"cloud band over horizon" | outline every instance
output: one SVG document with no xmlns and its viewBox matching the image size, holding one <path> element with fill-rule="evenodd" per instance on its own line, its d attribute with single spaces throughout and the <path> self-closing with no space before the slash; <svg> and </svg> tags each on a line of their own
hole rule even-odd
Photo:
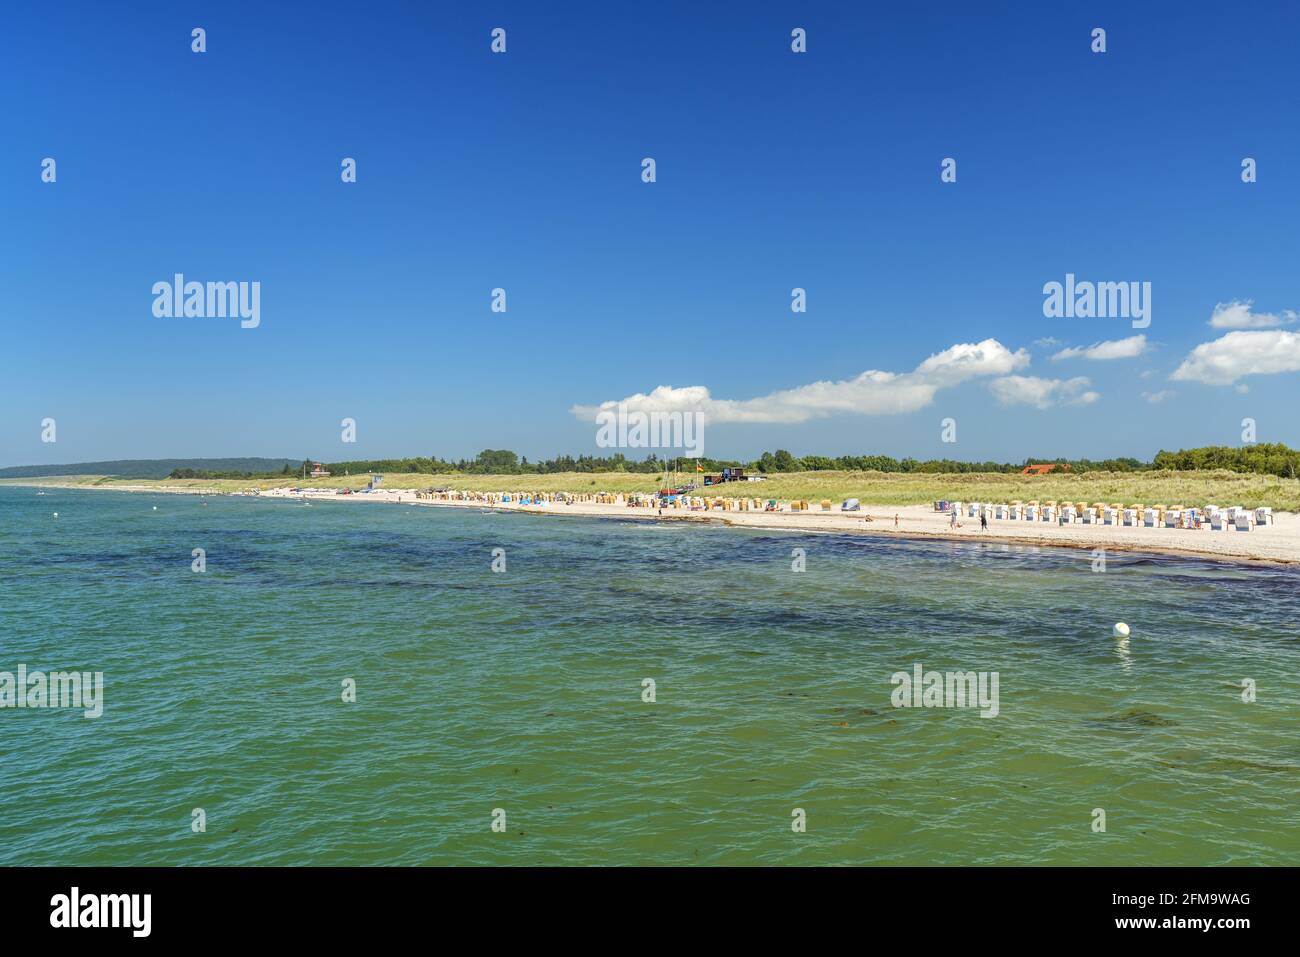
<svg viewBox="0 0 1300 957">
<path fill-rule="evenodd" d="M 850 380 L 820 381 L 743 400 L 714 398 L 706 386 L 672 387 L 664 384 L 647 393 L 637 393 L 620 400 L 609 400 L 596 405 L 574 405 L 569 411 L 580 420 L 595 421 L 599 412 L 622 407 L 630 412 L 701 412 L 712 423 L 800 423 L 838 413 L 865 415 L 892 415 L 909 413 L 930 406 L 937 392 L 976 378 L 1006 376 L 1027 366 L 1031 359 L 1025 348 L 1012 351 L 992 337 L 977 343 L 959 343 L 927 358 L 912 371 L 903 373 L 869 370 Z"/>
</svg>

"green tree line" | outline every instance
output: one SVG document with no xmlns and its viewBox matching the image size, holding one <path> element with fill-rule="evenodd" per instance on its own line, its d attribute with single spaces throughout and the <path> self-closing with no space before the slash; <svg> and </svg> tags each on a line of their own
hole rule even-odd
<svg viewBox="0 0 1300 957">
<path fill-rule="evenodd" d="M 485 449 L 472 459 L 449 460 L 437 456 L 337 462 L 326 465 L 333 474 L 363 474 L 371 472 L 439 474 L 542 474 L 566 472 L 624 472 L 656 474 L 676 465 L 685 473 L 696 473 L 696 462 L 706 472 L 715 473 L 726 467 L 742 467 L 759 473 L 840 470 L 897 473 L 1018 473 L 1027 464 L 1053 463 L 1070 466 L 1071 472 L 1135 472 L 1156 469 L 1181 470 L 1220 469 L 1292 477 L 1300 476 L 1300 452 L 1280 444 L 1260 444 L 1241 447 L 1206 447 L 1174 452 L 1160 450 L 1150 463 L 1128 456 L 1098 460 L 1054 457 L 1030 457 L 1018 462 L 971 462 L 948 459 L 895 458 L 882 455 L 796 456 L 786 450 L 764 452 L 753 461 L 664 457 L 654 453 L 638 461 L 619 453 L 611 456 L 568 455 L 532 462 L 510 450 Z M 178 475 L 172 477 L 261 477 L 257 476 Z"/>
<path fill-rule="evenodd" d="M 1174 452 L 1159 451 L 1153 462 L 1153 468 L 1184 471 L 1189 470 L 1221 469 L 1245 473 L 1269 474 L 1290 478 L 1300 476 L 1300 452 L 1280 443 L 1264 443 L 1238 447 L 1212 446 Z"/>
<path fill-rule="evenodd" d="M 405 459 L 369 459 L 331 463 L 327 466 L 334 475 L 363 475 L 368 472 L 464 473 L 468 475 L 545 475 L 552 472 L 637 472 L 654 475 L 676 465 L 684 472 L 694 473 L 697 462 L 705 472 L 718 472 L 724 468 L 747 468 L 755 472 L 796 472 L 847 471 L 960 473 L 967 472 L 1018 472 L 1027 465 L 1041 463 L 1070 465 L 1070 472 L 1142 472 L 1151 469 L 1202 469 L 1225 468 L 1235 472 L 1255 472 L 1287 477 L 1300 476 L 1300 452 L 1283 445 L 1255 445 L 1236 448 L 1218 446 L 1172 452 L 1162 450 L 1149 462 L 1133 458 L 1095 459 L 1063 459 L 1056 456 L 1031 456 L 1018 462 L 960 462 L 956 459 L 895 459 L 888 455 L 793 455 L 785 449 L 769 451 L 748 462 L 736 459 L 692 459 L 652 454 L 638 460 L 622 455 L 561 455 L 533 462 L 507 449 L 485 449 L 471 459 L 440 459 L 437 455 Z"/>
</svg>

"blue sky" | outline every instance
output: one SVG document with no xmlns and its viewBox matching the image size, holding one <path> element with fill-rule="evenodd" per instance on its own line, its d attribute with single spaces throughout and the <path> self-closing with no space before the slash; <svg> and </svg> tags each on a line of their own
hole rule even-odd
<svg viewBox="0 0 1300 957">
<path fill-rule="evenodd" d="M 9 5 L 0 24 L 0 225 L 3 230 L 0 465 L 154 456 L 306 455 L 329 460 L 511 448 L 530 457 L 596 451 L 596 426 L 571 410 L 667 387 L 705 386 L 712 400 L 751 400 L 749 422 L 710 417 L 705 453 L 748 458 L 766 449 L 1012 460 L 1032 454 L 1100 457 L 1241 441 L 1241 419 L 1256 419 L 1259 439 L 1300 445 L 1297 232 L 1300 203 L 1300 8 L 1293 4 L 716 4 L 313 4 L 137 3 L 129 14 L 97 4 Z M 773 393 L 880 372 L 910 374 L 933 354 L 994 339 L 1014 366 L 944 382 L 883 415 L 895 382 L 859 407 L 800 399 L 801 421 L 771 410 Z M 194 280 L 261 282 L 261 326 L 243 330 L 234 319 L 155 318 L 151 286 L 180 272 Z M 1126 319 L 1045 318 L 1042 285 L 1070 273 L 1083 280 L 1151 282 L 1151 326 L 1136 331 Z M 1141 335 L 1143 354 L 1125 359 L 1049 358 L 1060 350 Z M 1257 328 L 1210 327 L 1217 303 L 1252 302 L 1222 316 Z M 1196 347 L 1227 337 L 1181 378 L 1170 379 Z M 358 183 L 340 182 L 341 158 L 357 159 Z M 42 418 L 57 419 L 58 443 L 40 442 Z M 489 310 L 492 288 L 507 289 L 508 313 Z M 492 28 L 507 29 L 507 53 L 490 53 Z M 957 183 L 940 183 L 942 158 L 957 159 Z M 790 51 L 792 28 L 807 29 L 808 53 Z M 357 420 L 357 443 L 340 442 L 341 418 Z M 790 312 L 794 286 L 807 289 L 808 312 Z M 190 52 L 194 26 L 207 29 L 207 53 Z M 1090 52 L 1092 28 L 1107 29 L 1107 52 Z M 56 158 L 57 183 L 41 183 L 42 158 Z M 1241 182 L 1242 158 L 1258 161 L 1258 182 Z M 957 443 L 939 441 L 945 417 L 957 420 Z M 657 183 L 640 181 L 645 156 L 657 160 Z"/>
</svg>

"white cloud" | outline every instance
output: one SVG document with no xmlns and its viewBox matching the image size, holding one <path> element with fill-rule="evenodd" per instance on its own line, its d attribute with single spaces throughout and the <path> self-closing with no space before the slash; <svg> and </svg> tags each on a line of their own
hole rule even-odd
<svg viewBox="0 0 1300 957">
<path fill-rule="evenodd" d="M 1088 391 L 1090 380 L 1086 377 L 1077 377 L 1066 380 L 1024 376 L 1009 376 L 993 380 L 989 386 L 992 393 L 1003 405 L 1029 405 L 1042 409 L 1064 404 L 1073 405 L 1088 405 L 1100 398 L 1098 392 Z"/>
<path fill-rule="evenodd" d="M 1143 392 L 1142 396 L 1148 403 L 1155 404 L 1162 402 L 1176 394 L 1168 389 L 1155 392 Z"/>
<path fill-rule="evenodd" d="M 1090 360 L 1108 360 L 1134 358 L 1143 355 L 1147 350 L 1148 343 L 1144 333 L 1123 339 L 1097 342 L 1088 347 L 1073 347 L 1062 350 L 1051 357 L 1053 361 L 1078 358 Z"/>
<path fill-rule="evenodd" d="M 1222 329 L 1256 329 L 1269 328 L 1296 322 L 1300 318 L 1300 314 L 1292 310 L 1284 310 L 1281 314 L 1261 313 L 1252 312 L 1253 300 L 1243 302 L 1235 300 L 1229 303 L 1220 303 L 1216 305 L 1209 322 L 1210 327 Z"/>
<path fill-rule="evenodd" d="M 1004 375 L 1027 366 L 1031 358 L 1023 348 L 1013 352 L 993 338 L 977 343 L 960 343 L 929 357 L 911 372 L 899 373 L 869 370 L 850 380 L 821 381 L 744 400 L 714 399 L 706 386 L 675 387 L 662 385 L 647 394 L 638 393 L 621 400 L 608 400 L 597 405 L 574 405 L 570 412 L 580 419 L 594 421 L 599 411 L 624 405 L 627 411 L 702 411 L 710 424 L 730 422 L 761 423 L 797 423 L 834 414 L 885 415 L 908 413 L 930 405 L 938 389 L 956 386 L 972 378 Z"/>
<path fill-rule="evenodd" d="M 1214 385 L 1230 385 L 1243 376 L 1272 374 L 1300 371 L 1300 334 L 1279 330 L 1269 331 L 1237 331 L 1231 332 L 1214 341 L 1198 345 L 1170 377 L 1177 381 L 1194 381 Z"/>
</svg>

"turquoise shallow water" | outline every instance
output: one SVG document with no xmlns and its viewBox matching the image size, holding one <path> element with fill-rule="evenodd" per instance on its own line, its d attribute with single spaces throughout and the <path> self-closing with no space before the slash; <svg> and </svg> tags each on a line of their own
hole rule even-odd
<svg viewBox="0 0 1300 957">
<path fill-rule="evenodd" d="M 0 710 L 0 864 L 1294 864 L 1300 862 L 1300 573 L 1123 555 L 1094 575 L 1087 552 L 981 544 L 917 543 L 431 508 L 54 490 L 0 487 L 0 667 L 104 671 L 105 714 L 92 720 L 73 710 Z M 972 709 L 894 709 L 890 676 L 917 663 L 931 669 L 999 672 L 1000 715 L 984 720 Z M 1118 619 L 1134 629 L 1126 652 L 1109 634 Z M 191 572 L 192 548 L 207 549 L 208 571 Z M 807 571 L 791 572 L 791 549 L 806 548 Z M 356 679 L 357 703 L 340 701 L 342 679 Z M 1257 681 L 1258 701 L 1241 702 L 1241 679 Z M 791 832 L 793 808 L 806 809 L 807 833 Z M 206 834 L 189 828 L 194 807 L 207 812 Z M 506 572 L 491 572 L 492 548 L 505 548 Z M 656 679 L 657 702 L 641 701 L 644 677 Z M 506 833 L 491 831 L 492 809 L 506 810 Z M 1106 833 L 1090 829 L 1096 807 L 1107 810 Z"/>
</svg>

